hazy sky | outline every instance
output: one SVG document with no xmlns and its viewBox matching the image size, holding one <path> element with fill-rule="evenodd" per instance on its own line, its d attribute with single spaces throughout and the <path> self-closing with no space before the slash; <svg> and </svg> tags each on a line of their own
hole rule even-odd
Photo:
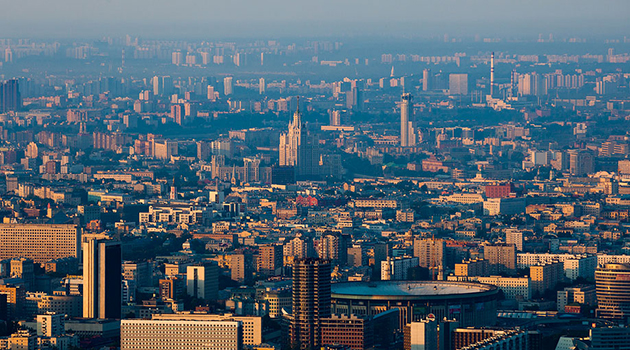
<svg viewBox="0 0 630 350">
<path fill-rule="evenodd" d="M 414 35 L 448 33 L 455 35 L 480 33 L 486 35 L 495 35 L 557 31 L 585 35 L 591 32 L 609 35 L 630 35 L 630 0 L 319 0 L 315 1 L 297 0 L 47 0 L 0 0 L 0 36 L 78 36 L 132 34 L 161 36 L 216 35 L 254 36 L 259 35 L 319 35 L 395 33 Z"/>
</svg>

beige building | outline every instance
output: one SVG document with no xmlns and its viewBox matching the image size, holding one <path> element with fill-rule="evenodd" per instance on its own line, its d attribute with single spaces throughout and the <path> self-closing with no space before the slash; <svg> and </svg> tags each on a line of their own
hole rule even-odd
<svg viewBox="0 0 630 350">
<path fill-rule="evenodd" d="M 121 350 L 153 350 L 158 349 L 181 350 L 196 350 L 200 349 L 211 350 L 242 350 L 242 323 L 234 321 L 171 320 L 131 320 L 123 319 L 120 326 L 121 342 Z"/>
<path fill-rule="evenodd" d="M 564 265 L 560 262 L 554 262 L 549 264 L 530 266 L 530 276 L 532 283 L 532 290 L 533 292 L 542 294 L 549 290 L 554 288 L 558 282 L 562 280 L 564 276 Z"/>
<path fill-rule="evenodd" d="M 484 246 L 484 259 L 488 261 L 489 265 L 490 274 L 513 273 L 516 269 L 516 246 L 512 244 L 493 244 Z"/>
<path fill-rule="evenodd" d="M 68 257 L 80 257 L 81 228 L 76 225 L 21 224 L 0 224 L 0 259 L 8 259 L 16 257 L 22 257 L 31 259 L 36 263 L 44 263 L 50 260 Z"/>
<path fill-rule="evenodd" d="M 234 316 L 229 314 L 223 315 L 202 314 L 188 313 L 180 313 L 176 314 L 158 314 L 152 315 L 152 320 L 188 321 L 202 321 L 225 322 L 238 322 L 242 324 L 242 343 L 245 345 L 257 345 L 262 344 L 262 318 L 253 316 Z"/>
</svg>

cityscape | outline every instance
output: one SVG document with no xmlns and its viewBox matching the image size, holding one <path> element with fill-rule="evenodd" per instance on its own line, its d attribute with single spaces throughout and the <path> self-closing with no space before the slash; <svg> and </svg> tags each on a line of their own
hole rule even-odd
<svg viewBox="0 0 630 350">
<path fill-rule="evenodd" d="M 425 32 L 397 32 L 416 16 L 407 13 L 385 30 L 391 11 L 385 4 L 353 8 L 357 20 L 373 21 L 371 28 L 352 22 L 328 25 L 315 5 L 299 0 L 293 10 L 285 0 L 267 6 L 242 4 L 242 14 L 227 11 L 236 4 L 217 4 L 228 22 L 243 27 L 232 35 L 195 29 L 199 14 L 179 26 L 155 28 L 174 3 L 155 0 L 154 22 L 134 21 L 126 13 L 115 19 L 111 3 L 88 5 L 105 12 L 85 28 L 35 0 L 7 6 L 0 32 L 0 349 L 41 350 L 109 349 L 132 350 L 630 350 L 630 27 L 614 21 L 630 15 L 630 3 L 607 0 L 607 11 L 586 7 L 595 20 L 608 13 L 612 21 L 590 31 L 577 16 L 563 15 L 523 31 L 519 20 L 504 29 L 469 4 L 453 10 L 454 22 L 468 10 L 473 20 L 489 21 L 492 31 L 466 23 L 444 30 L 446 5 L 435 5 L 436 17 L 425 19 Z M 302 29 L 274 19 L 297 11 L 305 15 Z M 249 19 L 257 10 L 276 26 L 264 26 Z M 31 5 L 36 16 L 28 20 L 19 18 Z M 347 5 L 341 4 L 330 21 L 337 20 Z M 179 6 L 193 12 L 193 5 L 184 1 Z"/>
</svg>

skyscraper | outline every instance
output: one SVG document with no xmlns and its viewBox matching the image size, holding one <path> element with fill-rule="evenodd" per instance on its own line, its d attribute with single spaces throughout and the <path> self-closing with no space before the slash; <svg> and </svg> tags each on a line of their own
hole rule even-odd
<svg viewBox="0 0 630 350">
<path fill-rule="evenodd" d="M 400 106 L 401 112 L 401 122 L 400 144 L 402 147 L 406 147 L 415 146 L 416 142 L 416 136 L 415 132 L 414 123 L 412 119 L 413 115 L 412 96 L 408 93 L 404 93 L 401 98 L 401 102 Z"/>
<path fill-rule="evenodd" d="M 289 336 L 292 347 L 306 350 L 321 346 L 321 319 L 331 317 L 331 266 L 329 261 L 317 259 L 297 259 L 293 266 L 293 281 L 292 314 L 289 326 Z"/>
<path fill-rule="evenodd" d="M 452 95 L 468 95 L 468 74 L 449 74 L 449 93 Z"/>
<path fill-rule="evenodd" d="M 630 265 L 626 264 L 607 264 L 598 268 L 595 273 L 597 302 L 596 316 L 601 318 L 620 319 L 626 320 L 630 313 Z"/>
<path fill-rule="evenodd" d="M 290 166 L 294 167 L 298 176 L 312 176 L 319 175 L 319 162 L 320 158 L 319 147 L 319 141 L 316 135 L 313 135 L 308 132 L 306 126 L 302 123 L 301 114 L 299 110 L 299 100 L 298 107 L 293 117 L 293 120 L 289 123 L 288 132 L 280 135 L 279 152 L 279 162 L 280 166 Z"/>
<path fill-rule="evenodd" d="M 187 293 L 191 296 L 200 299 L 212 300 L 218 298 L 218 285 L 219 269 L 216 264 L 206 264 L 204 265 L 200 265 L 188 266 L 186 271 L 187 285 Z"/>
<path fill-rule="evenodd" d="M 431 82 L 432 78 L 430 69 L 424 69 L 423 72 L 423 85 L 422 87 L 423 91 L 428 91 L 432 89 Z"/>
<path fill-rule="evenodd" d="M 225 77 L 224 80 L 224 95 L 227 96 L 231 95 L 233 92 L 233 77 Z"/>
<path fill-rule="evenodd" d="M 88 318 L 106 319 L 107 318 L 121 318 L 121 309 L 122 297 L 121 293 L 122 275 L 122 266 L 121 243 L 113 240 L 107 240 L 91 239 L 82 244 L 83 250 L 83 317 Z"/>
<path fill-rule="evenodd" d="M 0 84 L 0 113 L 5 113 L 11 111 L 19 111 L 22 107 L 22 98 L 20 92 L 19 83 L 17 79 L 12 79 Z"/>
<path fill-rule="evenodd" d="M 266 88 L 266 83 L 264 78 L 260 78 L 259 81 L 259 94 L 265 94 Z"/>
</svg>

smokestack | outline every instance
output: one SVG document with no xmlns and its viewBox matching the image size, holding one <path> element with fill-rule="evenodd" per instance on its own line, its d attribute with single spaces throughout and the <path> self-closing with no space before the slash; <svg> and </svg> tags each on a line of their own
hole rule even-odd
<svg viewBox="0 0 630 350">
<path fill-rule="evenodd" d="M 491 63 L 490 82 L 490 93 L 491 97 L 494 97 L 494 52 L 492 52 L 491 57 Z"/>
</svg>

